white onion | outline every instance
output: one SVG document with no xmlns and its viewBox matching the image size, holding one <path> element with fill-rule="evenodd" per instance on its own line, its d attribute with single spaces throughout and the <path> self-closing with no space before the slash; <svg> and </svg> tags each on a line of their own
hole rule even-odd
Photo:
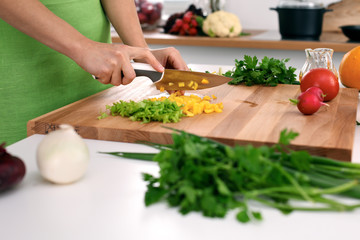
<svg viewBox="0 0 360 240">
<path fill-rule="evenodd" d="M 40 143 L 37 149 L 37 164 L 42 177 L 51 182 L 59 184 L 68 184 L 77 181 L 84 176 L 88 166 L 89 160 L 89 151 L 87 145 L 83 140 L 76 132 L 72 126 L 66 124 L 62 124 L 59 129 L 46 135 Z"/>
</svg>

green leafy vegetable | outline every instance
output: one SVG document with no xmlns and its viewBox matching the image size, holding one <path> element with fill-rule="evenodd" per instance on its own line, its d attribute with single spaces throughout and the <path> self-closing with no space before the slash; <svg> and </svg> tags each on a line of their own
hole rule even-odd
<svg viewBox="0 0 360 240">
<path fill-rule="evenodd" d="M 176 103 L 166 99 L 163 101 L 153 101 L 146 99 L 139 102 L 131 101 L 127 102 L 122 100 L 116 103 L 114 102 L 112 106 L 108 105 L 105 108 L 110 110 L 111 115 L 116 116 L 129 117 L 133 121 L 141 121 L 144 123 L 148 123 L 152 121 L 159 121 L 164 123 L 175 122 L 179 122 L 182 116 L 186 116 L 182 112 L 181 108 Z M 106 117 L 103 113 L 99 118 L 100 119 Z"/>
<path fill-rule="evenodd" d="M 252 57 L 245 55 L 243 60 L 239 60 L 235 59 L 235 69 L 226 72 L 223 76 L 234 78 L 228 83 L 232 85 L 244 84 L 248 86 L 256 85 L 260 85 L 275 86 L 278 84 L 294 84 L 298 85 L 299 83 L 296 79 L 295 68 L 291 67 L 287 68 L 286 64 L 290 59 L 286 59 L 280 60 L 272 58 L 264 57 L 260 63 L 256 56 Z"/>
<path fill-rule="evenodd" d="M 277 209 L 286 214 L 296 210 L 303 211 L 349 211 L 360 207 L 360 204 L 346 204 L 330 195 L 342 195 L 360 200 L 360 164 L 342 162 L 318 156 L 312 156 L 308 152 L 291 150 L 288 145 L 298 134 L 294 132 L 285 130 L 281 132 L 279 142 L 271 146 L 255 147 L 251 145 L 231 147 L 213 140 L 174 129 L 173 138 L 173 144 L 165 145 L 151 143 L 150 145 L 159 150 L 159 153 L 109 153 L 113 155 L 138 159 L 151 159 L 157 162 L 160 168 L 160 173 L 158 177 L 146 173 L 142 175 L 147 184 L 147 191 L 145 195 L 145 202 L 146 206 L 162 201 L 167 201 L 170 206 L 178 207 L 182 215 L 193 211 L 199 212 L 208 217 L 223 217 L 231 210 L 237 210 L 236 219 L 241 222 L 258 221 L 263 219 L 261 213 L 250 208 L 249 201 L 256 201 L 260 203 Z"/>
</svg>

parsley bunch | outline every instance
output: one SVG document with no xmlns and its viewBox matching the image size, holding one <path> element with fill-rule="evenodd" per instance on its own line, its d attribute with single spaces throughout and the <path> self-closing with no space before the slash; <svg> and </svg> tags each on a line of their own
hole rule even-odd
<svg viewBox="0 0 360 240">
<path fill-rule="evenodd" d="M 146 99 L 138 102 L 132 101 L 120 101 L 116 103 L 115 102 L 112 106 L 108 105 L 105 107 L 110 110 L 110 113 L 114 116 L 118 115 L 124 117 L 129 117 L 133 121 L 141 121 L 144 123 L 148 123 L 152 121 L 159 121 L 164 123 L 173 122 L 179 122 L 182 116 L 186 116 L 182 112 L 181 108 L 176 103 L 166 99 L 163 101 L 153 101 Z"/>
<path fill-rule="evenodd" d="M 300 84 L 296 79 L 295 68 L 291 67 L 287 68 L 286 64 L 290 59 L 286 59 L 280 60 L 272 58 L 264 57 L 260 63 L 255 55 L 252 59 L 252 57 L 245 55 L 243 60 L 239 60 L 235 59 L 235 69 L 226 72 L 223 76 L 229 77 L 234 79 L 228 83 L 232 85 L 244 84 L 248 86 L 256 85 L 260 85 L 275 86 L 278 84 Z"/>
<path fill-rule="evenodd" d="M 310 211 L 350 211 L 360 206 L 360 204 L 348 205 L 334 199 L 329 195 L 342 195 L 353 198 L 360 199 L 360 164 L 341 162 L 322 157 L 312 156 L 307 151 L 293 151 L 288 148 L 289 143 L 299 134 L 286 130 L 282 131 L 278 143 L 272 146 L 255 147 L 251 145 L 231 147 L 203 137 L 176 130 L 178 132 L 173 134 L 173 144 L 168 145 L 154 144 L 149 144 L 161 151 L 157 154 L 149 153 L 135 153 L 113 152 L 108 154 L 129 158 L 151 160 L 158 162 L 161 174 L 157 177 L 150 174 L 143 174 L 144 180 L 148 183 L 145 198 L 146 207 L 162 200 L 168 201 L 170 206 L 177 207 L 183 215 L 193 211 L 199 212 L 208 217 L 225 217 L 228 211 L 237 209 L 237 221 L 244 222 L 263 219 L 261 213 L 250 208 L 249 201 L 256 201 L 262 204 L 278 209 L 284 213 L 289 213 L 295 210 Z M 311 203 L 305 206 L 303 202 Z"/>
</svg>

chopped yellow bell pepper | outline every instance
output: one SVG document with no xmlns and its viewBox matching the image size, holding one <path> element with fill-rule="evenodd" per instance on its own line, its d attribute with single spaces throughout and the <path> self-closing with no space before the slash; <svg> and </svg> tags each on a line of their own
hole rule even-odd
<svg viewBox="0 0 360 240">
<path fill-rule="evenodd" d="M 211 100 L 211 97 L 210 97 L 206 95 L 206 97 L 205 95 L 203 99 L 209 101 Z"/>
<path fill-rule="evenodd" d="M 185 83 L 183 82 L 178 82 L 178 86 L 180 87 L 184 87 L 185 85 Z"/>
<path fill-rule="evenodd" d="M 189 117 L 192 117 L 199 114 L 206 113 L 213 113 L 213 112 L 217 113 L 222 112 L 223 107 L 223 103 L 213 103 L 215 104 L 210 103 L 211 99 L 211 97 L 207 96 L 205 96 L 202 98 L 196 95 L 192 94 L 189 96 L 184 96 L 177 92 L 175 92 L 168 97 L 154 98 L 150 99 L 153 101 L 165 101 L 163 100 L 168 99 L 171 101 L 176 102 L 177 105 L 180 106 L 184 114 Z M 212 98 L 215 99 L 214 96 L 212 95 Z"/>
<path fill-rule="evenodd" d="M 209 81 L 206 79 L 202 79 L 201 82 L 203 84 L 209 84 Z"/>
</svg>

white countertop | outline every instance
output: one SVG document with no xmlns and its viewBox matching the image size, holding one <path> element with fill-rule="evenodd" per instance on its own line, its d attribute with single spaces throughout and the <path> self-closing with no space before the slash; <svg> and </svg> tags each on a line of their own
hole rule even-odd
<svg viewBox="0 0 360 240">
<path fill-rule="evenodd" d="M 85 177 L 76 183 L 68 185 L 55 185 L 44 181 L 37 170 L 35 154 L 36 148 L 44 135 L 34 135 L 8 147 L 8 151 L 24 160 L 27 168 L 27 173 L 21 184 L 12 190 L 0 194 L 0 239 L 13 240 L 35 239 L 40 240 L 74 239 L 79 240 L 120 239 L 124 240 L 141 239 L 167 240 L 202 239 L 210 240 L 215 239 L 293 239 L 358 239 L 358 228 L 360 220 L 360 209 L 355 211 L 342 213 L 324 212 L 311 213 L 307 212 L 294 212 L 289 215 L 284 215 L 276 210 L 261 206 L 254 206 L 263 213 L 264 221 L 256 223 L 242 224 L 235 220 L 235 212 L 230 212 L 225 219 L 214 219 L 206 218 L 198 213 L 193 213 L 183 216 L 176 209 L 167 207 L 166 203 L 159 203 L 146 208 L 143 200 L 146 189 L 146 185 L 141 176 L 143 172 L 157 174 L 158 168 L 156 163 L 151 162 L 125 159 L 107 155 L 99 154 L 98 151 L 155 151 L 149 147 L 137 144 L 91 140 L 85 140 L 90 150 L 91 158 L 89 168 Z M 360 126 L 356 130 L 356 143 L 358 147 L 360 137 Z M 359 156 L 359 148 L 354 150 L 356 156 Z"/>
<path fill-rule="evenodd" d="M 241 224 L 235 220 L 235 211 L 229 212 L 225 219 L 212 219 L 204 217 L 198 213 L 191 213 L 185 216 L 181 215 L 175 208 L 170 208 L 164 203 L 155 204 L 149 207 L 144 206 L 144 196 L 146 189 L 146 183 L 142 180 L 141 173 L 157 174 L 158 168 L 156 163 L 144 161 L 124 159 L 97 153 L 101 151 L 155 151 L 151 148 L 137 144 L 92 140 L 85 140 L 89 148 L 91 160 L 85 177 L 78 182 L 68 185 L 55 185 L 44 181 L 37 170 L 35 153 L 37 147 L 44 135 L 34 135 L 6 148 L 9 152 L 21 158 L 26 163 L 27 173 L 22 182 L 15 188 L 0 194 L 0 239 L 9 240 L 73 240 L 113 240 L 151 239 L 158 240 L 180 240 L 244 239 L 248 240 L 257 239 L 289 239 L 293 240 L 314 239 L 348 239 L 355 240 L 359 239 L 360 209 L 350 212 L 339 213 L 331 212 L 294 212 L 289 215 L 284 215 L 277 210 L 258 205 L 252 206 L 262 212 L 264 220 L 256 223 Z M 360 162 L 360 126 L 356 126 L 356 130 L 352 162 Z M 357 120 L 360 121 L 359 106 Z"/>
</svg>

